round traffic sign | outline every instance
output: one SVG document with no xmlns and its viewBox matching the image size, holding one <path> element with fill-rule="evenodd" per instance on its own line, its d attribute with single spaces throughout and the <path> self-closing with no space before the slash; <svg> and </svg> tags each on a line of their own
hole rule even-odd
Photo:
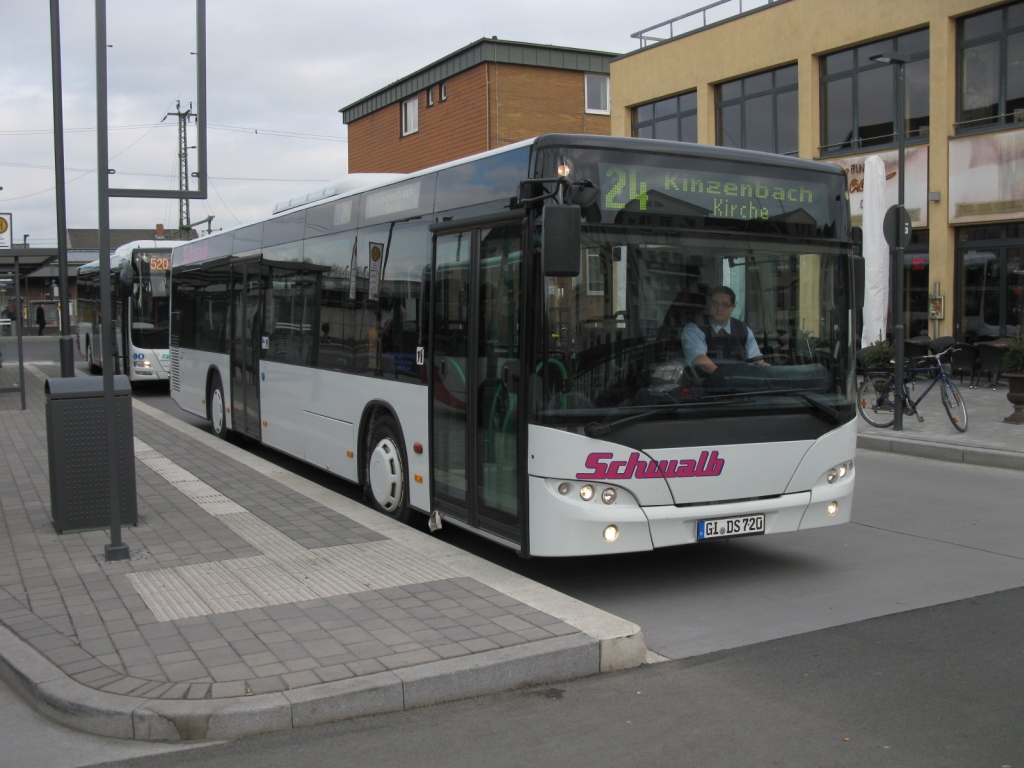
<svg viewBox="0 0 1024 768">
<path fill-rule="evenodd" d="M 911 241 L 912 226 L 911 219 L 905 207 L 893 204 L 887 211 L 883 220 L 883 233 L 886 241 L 892 249 L 904 247 Z"/>
</svg>

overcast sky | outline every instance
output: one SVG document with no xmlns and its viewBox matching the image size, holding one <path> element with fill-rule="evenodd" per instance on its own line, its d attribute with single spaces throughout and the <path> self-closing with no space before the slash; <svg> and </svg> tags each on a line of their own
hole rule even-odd
<svg viewBox="0 0 1024 768">
<path fill-rule="evenodd" d="M 642 3 L 604 0 L 519 0 L 509 3 L 450 0 L 444 3 L 382 0 L 207 0 L 209 124 L 209 137 L 210 199 L 191 202 L 193 222 L 213 213 L 215 230 L 270 215 L 275 204 L 345 175 L 347 167 L 347 132 L 338 109 L 482 37 L 574 47 L 621 53 L 638 48 L 629 34 L 707 4 L 706 0 L 646 0 Z M 194 0 L 107 0 L 110 166 L 117 170 L 112 185 L 177 189 L 177 119 L 162 120 L 180 98 L 184 108 L 195 96 L 194 49 Z M 0 211 L 13 213 L 14 242 L 28 233 L 30 245 L 56 246 L 48 2 L 44 0 L 3 0 L 0 27 Z M 62 0 L 61 13 L 68 227 L 97 226 L 94 0 Z M 111 201 L 111 227 L 178 226 L 178 202 L 117 199 Z M 269 131 L 320 137 L 275 136 Z"/>
</svg>

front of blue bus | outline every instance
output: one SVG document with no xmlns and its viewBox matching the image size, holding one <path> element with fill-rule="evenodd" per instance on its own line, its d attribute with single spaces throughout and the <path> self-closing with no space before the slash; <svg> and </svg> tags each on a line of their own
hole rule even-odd
<svg viewBox="0 0 1024 768">
<path fill-rule="evenodd" d="M 560 144 L 559 137 L 546 137 L 535 147 L 534 176 L 564 179 L 559 196 L 583 204 L 582 249 L 578 276 L 540 276 L 540 310 L 533 341 L 540 362 L 530 373 L 528 456 L 531 554 L 565 556 L 635 551 L 723 538 L 781 533 L 842 523 L 850 520 L 856 439 L 853 356 L 855 307 L 846 181 L 842 172 L 824 164 L 764 154 L 655 141 L 595 140 Z"/>
</svg>

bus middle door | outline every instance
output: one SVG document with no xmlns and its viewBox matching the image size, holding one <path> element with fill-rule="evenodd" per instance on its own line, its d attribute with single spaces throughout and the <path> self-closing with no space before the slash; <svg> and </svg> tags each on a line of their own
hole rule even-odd
<svg viewBox="0 0 1024 768">
<path fill-rule="evenodd" d="M 260 363 L 263 340 L 263 303 L 267 271 L 257 260 L 235 266 L 233 278 L 234 326 L 231 354 L 231 377 L 232 423 L 233 429 L 260 440 L 261 431 L 259 391 Z"/>
</svg>

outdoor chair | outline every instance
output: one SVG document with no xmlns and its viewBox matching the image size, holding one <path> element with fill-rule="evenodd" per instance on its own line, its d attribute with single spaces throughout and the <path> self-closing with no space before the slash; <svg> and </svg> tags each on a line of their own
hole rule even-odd
<svg viewBox="0 0 1024 768">
<path fill-rule="evenodd" d="M 934 354 L 940 353 L 944 351 L 955 343 L 955 339 L 951 336 L 943 336 L 927 342 L 926 345 L 931 353 Z"/>
<path fill-rule="evenodd" d="M 950 359 L 951 371 L 951 375 L 959 375 L 961 385 L 966 372 L 970 379 L 972 389 L 975 373 L 975 369 L 978 364 L 979 352 L 976 346 L 968 344 L 961 344 L 952 354 Z"/>
<path fill-rule="evenodd" d="M 979 355 L 975 377 L 972 381 L 971 388 L 976 388 L 982 374 L 987 374 L 994 390 L 998 384 L 1002 359 L 1007 351 L 1007 345 L 996 342 L 981 342 L 976 345 Z"/>
<path fill-rule="evenodd" d="M 904 357 L 908 362 L 910 367 L 923 367 L 925 364 L 923 360 L 930 352 L 929 348 L 926 344 L 916 340 L 914 341 L 906 340 L 904 343 Z M 916 379 L 916 374 L 910 374 L 912 379 Z"/>
</svg>

